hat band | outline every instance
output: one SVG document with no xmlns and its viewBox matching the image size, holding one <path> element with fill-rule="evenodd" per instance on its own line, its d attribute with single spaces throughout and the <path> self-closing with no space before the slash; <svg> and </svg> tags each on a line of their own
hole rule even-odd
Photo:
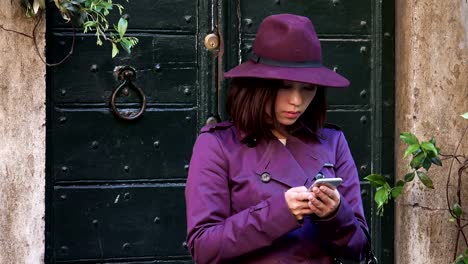
<svg viewBox="0 0 468 264">
<path fill-rule="evenodd" d="M 309 61 L 299 62 L 283 61 L 275 60 L 263 57 L 258 56 L 254 53 L 252 52 L 249 56 L 249 60 L 251 60 L 255 62 L 255 63 L 259 63 L 272 66 L 281 67 L 302 68 L 315 68 L 322 67 L 322 65 L 320 61 Z"/>
</svg>

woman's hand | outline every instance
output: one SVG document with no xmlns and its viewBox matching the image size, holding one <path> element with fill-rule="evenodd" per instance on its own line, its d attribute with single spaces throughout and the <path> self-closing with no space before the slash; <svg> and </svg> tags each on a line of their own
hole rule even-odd
<svg viewBox="0 0 468 264">
<path fill-rule="evenodd" d="M 304 215 L 312 214 L 313 212 L 311 208 L 308 203 L 309 203 L 309 199 L 310 193 L 304 185 L 299 187 L 295 187 L 290 189 L 285 192 L 285 199 L 289 209 L 299 222 L 304 219 Z"/>
<path fill-rule="evenodd" d="M 340 194 L 336 188 L 332 188 L 326 185 L 322 185 L 318 187 L 313 187 L 312 192 L 309 192 L 308 198 L 309 202 L 308 203 L 309 207 L 318 217 L 322 218 L 326 218 L 332 216 L 336 211 L 340 204 Z"/>
</svg>

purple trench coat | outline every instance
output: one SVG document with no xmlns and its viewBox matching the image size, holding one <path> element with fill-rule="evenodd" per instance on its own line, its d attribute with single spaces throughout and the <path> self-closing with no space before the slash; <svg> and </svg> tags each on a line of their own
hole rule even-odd
<svg viewBox="0 0 468 264">
<path fill-rule="evenodd" d="M 254 263 L 258 264 L 291 263 L 332 263 L 333 255 L 349 259 L 360 259 L 366 242 L 366 238 L 360 226 L 367 227 L 363 212 L 357 171 L 346 141 L 341 131 L 331 128 L 323 128 L 317 136 L 304 127 L 298 130 L 305 130 L 309 133 L 292 133 L 285 146 L 278 140 L 263 140 L 255 146 L 242 143 L 245 136 L 228 121 L 214 125 L 204 127 L 194 146 L 186 188 L 187 223 L 188 235 L 187 240 L 190 251 L 197 264 L 216 263 Z M 319 171 L 326 177 L 340 177 L 344 179 L 338 189 L 341 195 L 341 203 L 335 215 L 328 219 L 320 219 L 314 215 L 304 219 L 303 223 L 299 223 L 289 210 L 284 197 L 284 192 L 292 187 L 303 186 L 310 187 Z"/>
</svg>

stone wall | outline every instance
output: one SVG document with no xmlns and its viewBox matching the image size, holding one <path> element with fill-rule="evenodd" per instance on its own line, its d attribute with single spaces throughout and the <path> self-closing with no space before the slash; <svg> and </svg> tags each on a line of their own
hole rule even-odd
<svg viewBox="0 0 468 264">
<path fill-rule="evenodd" d="M 454 0 L 446 1 L 430 0 L 418 1 L 396 0 L 396 54 L 396 146 L 397 178 L 401 180 L 407 171 L 401 158 L 406 146 L 399 143 L 399 132 L 408 131 L 427 141 L 433 136 L 437 139 L 437 144 L 445 154 L 454 154 L 468 122 L 459 116 L 468 110 L 468 3 L 464 0 Z M 444 161 L 442 167 L 431 168 L 430 175 L 434 181 L 435 190 L 428 190 L 417 180 L 405 189 L 405 195 L 396 203 L 395 236 L 395 262 L 399 264 L 411 263 L 432 264 L 451 263 L 454 255 L 456 234 L 454 224 L 448 221 L 450 216 L 447 205 L 445 188 L 448 176 L 451 182 L 449 189 L 451 202 L 455 201 L 457 164 L 449 176 L 450 161 Z M 464 196 L 463 210 L 468 213 L 468 180 L 466 173 L 462 189 Z M 468 154 L 468 135 L 466 135 L 456 154 Z"/>
<path fill-rule="evenodd" d="M 27 37 L 0 29 L 0 161 L 0 264 L 27 264 L 43 262 L 44 250 L 45 162 L 45 66 L 40 60 L 35 50 L 32 39 Z M 7 29 L 11 29 L 31 35 L 35 22 L 31 19 L 27 19 L 18 1 L 1 0 L 0 17 L 0 25 Z M 40 52 L 44 51 L 44 34 L 45 26 L 42 21 L 37 29 L 37 39 Z"/>
</svg>

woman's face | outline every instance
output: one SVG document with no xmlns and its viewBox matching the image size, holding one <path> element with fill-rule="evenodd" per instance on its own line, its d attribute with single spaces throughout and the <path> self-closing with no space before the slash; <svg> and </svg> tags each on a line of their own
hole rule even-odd
<svg viewBox="0 0 468 264">
<path fill-rule="evenodd" d="M 284 80 L 282 86 L 278 90 L 276 99 L 275 104 L 275 116 L 277 120 L 280 124 L 284 126 L 288 126 L 294 124 L 304 112 L 307 108 L 314 98 L 317 90 L 317 85 Z M 269 113 L 270 109 L 267 109 L 267 113 Z"/>
</svg>

